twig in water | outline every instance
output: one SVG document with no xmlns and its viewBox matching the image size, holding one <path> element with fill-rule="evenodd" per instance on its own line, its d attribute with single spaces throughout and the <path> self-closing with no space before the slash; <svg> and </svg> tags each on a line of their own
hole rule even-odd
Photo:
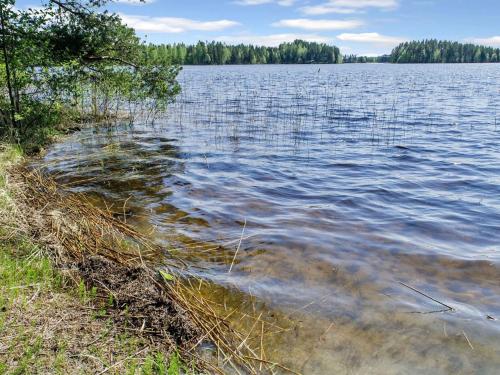
<svg viewBox="0 0 500 375">
<path fill-rule="evenodd" d="M 265 355 L 263 342 L 264 334 L 264 323 L 262 320 L 261 325 L 261 330 L 260 347 L 260 351 L 261 351 L 260 355 L 260 359 L 261 361 L 265 359 Z M 259 369 L 259 371 L 262 371 L 262 368 L 263 362 L 260 362 Z"/>
<path fill-rule="evenodd" d="M 124 221 L 126 224 L 127 220 L 126 209 L 126 205 L 128 202 L 132 197 L 132 195 L 130 195 L 125 201 L 123 207 L 123 213 Z"/>
<path fill-rule="evenodd" d="M 244 224 L 241 235 L 239 243 L 231 264 L 228 273 L 230 273 L 231 272 L 236 258 L 240 248 L 242 241 L 244 233 L 247 223 L 246 217 L 244 223 Z"/>
<path fill-rule="evenodd" d="M 302 368 L 302 370 L 303 372 L 306 366 L 306 365 L 312 357 L 314 354 L 315 350 L 316 350 L 318 345 L 323 341 L 328 333 L 335 324 L 334 322 L 331 322 L 327 329 L 320 335 L 318 340 L 315 345 L 311 348 L 311 351 L 309 355 L 303 363 Z"/>
<path fill-rule="evenodd" d="M 277 367 L 283 370 L 296 375 L 302 375 L 301 373 L 297 372 L 277 363 L 270 361 L 266 360 L 262 360 L 259 358 L 248 356 L 244 356 L 244 358 L 255 361 L 260 362 L 271 365 L 272 366 Z"/>
<path fill-rule="evenodd" d="M 464 336 L 467 341 L 468 344 L 473 351 L 474 349 L 474 348 L 465 332 L 466 331 L 462 331 L 462 332 Z"/>
<path fill-rule="evenodd" d="M 429 299 L 447 308 L 448 309 L 443 311 L 454 311 L 454 308 L 432 297 L 410 286 L 402 282 L 399 282 L 400 284 Z"/>
</svg>

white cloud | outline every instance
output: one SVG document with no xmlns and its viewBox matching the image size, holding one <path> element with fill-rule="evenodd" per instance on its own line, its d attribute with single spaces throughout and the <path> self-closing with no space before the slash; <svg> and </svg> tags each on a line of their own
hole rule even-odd
<svg viewBox="0 0 500 375">
<path fill-rule="evenodd" d="M 286 20 L 281 20 L 272 24 L 272 26 L 279 27 L 297 28 L 307 30 L 334 30 L 353 29 L 362 26 L 364 22 L 357 20 L 332 20 L 310 19 L 284 19 Z"/>
<path fill-rule="evenodd" d="M 231 44 L 236 44 L 240 43 L 266 46 L 271 47 L 275 47 L 282 43 L 289 42 L 299 39 L 310 42 L 327 43 L 331 42 L 331 38 L 315 34 L 305 34 L 285 33 L 283 34 L 259 35 L 240 35 L 222 36 L 215 38 L 216 40 Z"/>
<path fill-rule="evenodd" d="M 372 33 L 344 33 L 337 36 L 337 39 L 342 41 L 363 43 L 367 43 L 388 46 L 395 46 L 405 41 L 405 38 L 395 37 L 382 35 L 373 31 Z"/>
<path fill-rule="evenodd" d="M 295 4 L 296 0 L 238 0 L 233 3 L 240 5 L 246 6 L 250 6 L 266 4 L 275 3 L 281 6 L 291 6 Z"/>
<path fill-rule="evenodd" d="M 239 25 L 239 23 L 234 21 L 228 20 L 206 21 L 200 21 L 183 18 L 167 17 L 155 17 L 120 14 L 120 16 L 125 24 L 137 31 L 147 32 L 168 33 L 180 33 L 190 31 L 219 31 Z"/>
<path fill-rule="evenodd" d="M 334 13 L 341 14 L 348 14 L 357 13 L 356 9 L 344 8 L 337 7 L 331 6 L 328 4 L 321 4 L 323 5 L 312 6 L 308 6 L 300 8 L 300 9 L 304 14 L 309 15 L 322 15 Z"/>
<path fill-rule="evenodd" d="M 482 45 L 496 47 L 500 47 L 500 36 L 491 36 L 493 37 L 483 38 L 469 38 L 464 41 L 468 42 Z"/>
<path fill-rule="evenodd" d="M 396 8 L 399 4 L 399 0 L 330 0 L 322 4 L 303 7 L 299 9 L 305 14 L 310 15 L 320 15 L 333 13 L 344 14 L 349 14 L 361 12 L 368 8 L 374 8 L 388 10 Z"/>
</svg>

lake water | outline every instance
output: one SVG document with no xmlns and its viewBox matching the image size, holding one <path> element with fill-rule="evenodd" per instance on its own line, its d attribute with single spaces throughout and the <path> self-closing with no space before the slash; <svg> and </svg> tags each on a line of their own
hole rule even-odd
<svg viewBox="0 0 500 375">
<path fill-rule="evenodd" d="M 498 374 L 500 367 L 500 144 L 500 65 L 379 65 L 186 67 L 179 78 L 184 90 L 166 118 L 158 119 L 154 126 L 141 124 L 83 130 L 49 149 L 42 166 L 75 191 L 84 192 L 99 205 L 104 200 L 113 211 L 131 213 L 128 222 L 148 233 L 157 241 L 170 244 L 182 256 L 194 264 L 197 274 L 212 284 L 203 292 L 225 306 L 235 306 L 287 329 L 265 333 L 266 358 L 279 361 L 305 374 Z"/>
</svg>

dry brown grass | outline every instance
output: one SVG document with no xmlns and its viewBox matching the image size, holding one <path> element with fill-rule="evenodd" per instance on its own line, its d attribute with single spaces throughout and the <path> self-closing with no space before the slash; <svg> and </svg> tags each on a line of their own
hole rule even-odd
<svg viewBox="0 0 500 375">
<path fill-rule="evenodd" d="M 176 345 L 167 345 L 150 339 L 148 335 L 130 331 L 127 326 L 114 323 L 110 304 L 98 302 L 96 289 L 87 289 L 75 271 L 67 268 L 55 268 L 53 261 L 57 259 L 50 249 L 39 245 L 47 241 L 41 239 L 30 208 L 24 207 L 20 197 L 23 186 L 15 185 L 20 175 L 13 175 L 15 170 L 11 168 L 21 160 L 21 153 L 16 148 L 0 146 L 0 374 L 95 374 L 103 372 L 114 374 L 142 374 L 165 373 L 169 370 L 168 359 L 172 357 L 170 370 L 174 374 L 179 373 L 174 369 L 179 366 L 176 355 L 170 356 Z"/>
</svg>

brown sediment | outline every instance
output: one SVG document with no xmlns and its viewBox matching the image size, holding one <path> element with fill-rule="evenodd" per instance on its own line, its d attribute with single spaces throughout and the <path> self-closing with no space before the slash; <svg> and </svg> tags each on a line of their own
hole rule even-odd
<svg viewBox="0 0 500 375">
<path fill-rule="evenodd" d="M 168 250 L 157 245 L 125 223 L 114 212 L 99 209 L 86 200 L 84 195 L 69 193 L 49 177 L 23 166 L 17 166 L 9 170 L 9 183 L 14 186 L 14 197 L 19 208 L 18 227 L 35 242 L 41 244 L 60 271 L 78 284 L 83 282 L 87 289 L 96 289 L 96 301 L 106 308 L 108 315 L 117 327 L 147 338 L 154 347 L 161 347 L 164 353 L 177 349 L 185 361 L 197 363 L 199 368 L 212 373 L 225 373 L 229 367 L 239 373 L 275 373 L 278 368 L 286 372 L 294 372 L 282 366 L 259 357 L 256 353 L 262 353 L 264 348 L 252 348 L 248 343 L 251 332 L 244 336 L 231 328 L 226 316 L 221 316 L 215 312 L 212 301 L 203 299 L 201 295 L 193 292 L 190 279 L 183 276 L 186 266 L 184 262 L 168 254 Z M 196 349 L 207 341 L 217 348 L 218 363 L 210 363 L 200 357 Z M 163 275 L 158 269 L 166 270 Z"/>
</svg>

